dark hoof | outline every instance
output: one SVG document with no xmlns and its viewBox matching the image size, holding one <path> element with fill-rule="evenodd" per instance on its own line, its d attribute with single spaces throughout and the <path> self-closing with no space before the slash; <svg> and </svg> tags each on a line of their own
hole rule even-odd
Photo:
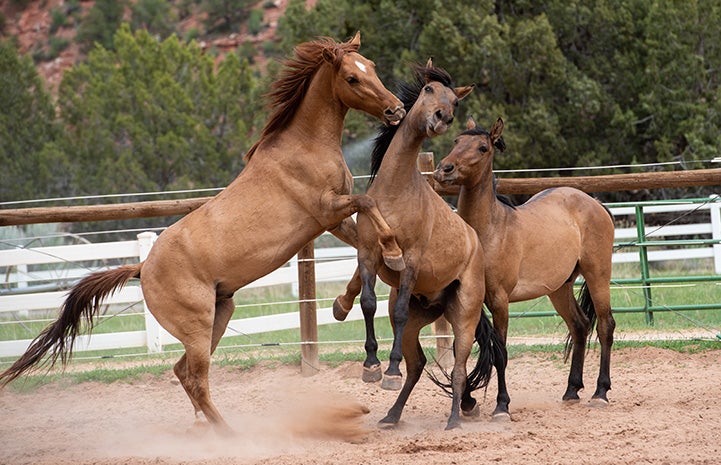
<svg viewBox="0 0 721 465">
<path fill-rule="evenodd" d="M 511 417 L 509 413 L 507 412 L 497 412 L 492 415 L 491 421 L 494 423 L 502 423 L 509 422 L 511 421 Z"/>
<path fill-rule="evenodd" d="M 451 422 L 450 419 L 445 428 L 446 431 L 451 430 L 457 429 L 461 429 L 461 425 L 460 420 L 456 420 L 452 421 Z"/>
<path fill-rule="evenodd" d="M 608 400 L 603 398 L 597 397 L 598 398 L 593 398 L 588 402 L 588 406 L 594 408 L 604 408 L 608 406 L 609 405 L 609 401 Z"/>
<path fill-rule="evenodd" d="M 385 265 L 392 270 L 397 271 L 401 271 L 405 269 L 405 265 L 402 254 L 397 256 L 384 255 L 383 257 Z"/>
<path fill-rule="evenodd" d="M 474 404 L 476 405 L 468 411 L 464 410 L 461 410 L 461 412 L 464 417 L 475 418 L 480 417 L 480 408 L 478 404 Z"/>
<path fill-rule="evenodd" d="M 382 373 L 380 365 L 376 365 L 371 367 L 363 367 L 362 377 L 362 381 L 368 383 L 379 382 L 382 378 Z"/>
<path fill-rule="evenodd" d="M 401 389 L 403 383 L 401 375 L 385 375 L 382 380 L 381 387 L 383 390 L 397 391 Z"/>
<path fill-rule="evenodd" d="M 580 402 L 580 398 L 572 398 L 568 399 L 563 399 L 563 401 L 562 401 L 564 405 L 570 405 L 568 406 L 579 404 Z"/>
<path fill-rule="evenodd" d="M 345 309 L 340 302 L 340 296 L 335 299 L 333 306 L 333 314 L 334 318 L 338 321 L 344 321 L 349 313 L 351 309 Z"/>
<path fill-rule="evenodd" d="M 378 423 L 378 427 L 381 429 L 387 430 L 392 429 L 396 427 L 398 423 L 398 421 L 386 416 L 385 418 L 381 419 Z"/>
</svg>

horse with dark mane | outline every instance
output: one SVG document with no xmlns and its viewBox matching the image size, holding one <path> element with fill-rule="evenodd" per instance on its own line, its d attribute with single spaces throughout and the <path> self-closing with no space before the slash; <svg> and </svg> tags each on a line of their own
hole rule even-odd
<svg viewBox="0 0 721 465">
<path fill-rule="evenodd" d="M 444 315 L 454 330 L 455 363 L 451 375 L 452 408 L 447 424 L 447 430 L 460 426 L 460 411 L 472 413 L 476 405 L 469 393 L 487 384 L 492 370 L 492 357 L 479 357 L 477 365 L 469 376 L 466 366 L 474 342 L 478 342 L 484 352 L 493 347 L 492 329 L 482 310 L 484 294 L 484 253 L 475 231 L 448 207 L 416 167 L 416 160 L 423 141 L 445 132 L 453 120 L 458 101 L 470 93 L 472 86 L 453 88 L 449 74 L 429 62 L 425 67 L 416 67 L 416 81 L 402 85 L 398 95 L 406 104 L 407 115 L 398 127 L 384 127 L 375 142 L 372 158 L 372 180 L 366 194 L 374 198 L 381 212 L 393 229 L 404 254 L 405 268 L 399 272 L 384 265 L 376 235 L 367 216 L 362 213 L 358 214 L 358 272 L 349 283 L 345 295 L 339 296 L 334 304 L 335 317 L 342 320 L 352 306 L 355 297 L 361 291 L 361 304 L 366 324 L 366 360 L 363 367 L 367 373 L 380 373 L 373 323 L 376 307 L 374 288 L 377 276 L 393 288 L 389 308 L 394 334 L 389 366 L 383 377 L 383 383 L 400 383 L 401 377 L 399 366 L 401 359 L 405 358 L 408 374 L 396 401 L 380 424 L 393 425 L 398 422 L 408 397 L 422 374 L 427 360 L 419 342 L 419 333 L 422 328 Z"/>
<path fill-rule="evenodd" d="M 506 150 L 502 135 L 503 121 L 499 118 L 488 132 L 478 127 L 472 119 L 468 121 L 466 130 L 459 135 L 452 150 L 438 165 L 434 173 L 435 180 L 441 184 L 459 185 L 458 214 L 476 230 L 485 250 L 485 302 L 492 314 L 494 327 L 501 340 L 504 353 L 508 324 L 508 302 L 519 302 L 547 295 L 569 329 L 569 342 L 566 348 L 566 358 L 572 350 L 572 361 L 564 401 L 579 402 L 578 392 L 584 387 L 582 380 L 586 341 L 596 323 L 601 349 L 600 368 L 596 390 L 591 399 L 591 405 L 603 406 L 608 403 L 607 392 L 610 388 L 610 356 L 615 324 L 610 303 L 610 284 L 614 235 L 614 224 L 610 212 L 599 202 L 578 189 L 563 187 L 544 190 L 520 206 L 512 207 L 498 199 L 495 190 L 495 178 L 492 171 L 495 152 Z M 499 391 L 493 418 L 508 418 L 510 401 L 505 382 L 505 356 L 496 359 Z M 579 301 L 574 298 L 574 283 L 579 274 L 585 278 Z"/>
<path fill-rule="evenodd" d="M 353 178 L 343 158 L 341 143 L 344 121 L 349 108 L 360 110 L 390 125 L 397 124 L 406 115 L 401 102 L 385 88 L 376 74 L 373 63 L 358 53 L 361 38 L 358 34 L 344 44 L 325 38 L 297 45 L 293 58 L 286 60 L 280 77 L 269 95 L 274 110 L 259 139 L 247 153 L 247 165 L 237 178 L 218 195 L 165 230 L 159 237 L 144 262 L 88 275 L 73 287 L 62 307 L 59 318 L 40 334 L 21 357 L 0 376 L 0 382 L 4 385 L 45 362 L 67 362 L 82 321 L 86 320 L 90 328 L 106 297 L 132 278 L 140 278 L 145 301 L 158 322 L 184 345 L 185 353 L 174 366 L 174 371 L 192 403 L 198 421 L 208 420 L 217 430 L 228 432 L 230 428 L 211 400 L 208 377 L 210 358 L 220 340 L 235 309 L 233 297 L 236 290 L 276 269 L 289 260 L 306 243 L 328 230 L 354 246 L 356 242 L 356 227 L 350 215 L 361 211 L 374 230 L 386 262 L 397 269 L 403 267 L 402 252 L 370 196 L 351 194 Z"/>
</svg>

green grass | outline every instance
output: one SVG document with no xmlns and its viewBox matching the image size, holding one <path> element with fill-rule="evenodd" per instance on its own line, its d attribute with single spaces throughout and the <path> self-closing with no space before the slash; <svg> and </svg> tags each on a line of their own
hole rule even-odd
<svg viewBox="0 0 721 465">
<path fill-rule="evenodd" d="M 721 346 L 721 309 L 654 312 L 653 326 L 648 325 L 644 313 L 623 313 L 623 307 L 643 306 L 643 289 L 626 286 L 612 286 L 612 297 L 617 334 L 642 330 L 671 331 L 696 327 L 707 332 L 710 340 L 695 341 L 630 342 L 617 339 L 614 348 L 653 346 L 682 351 L 713 350 Z M 182 352 L 182 345 L 165 345 L 163 355 L 145 355 L 142 348 L 76 353 L 74 363 L 90 363 L 103 366 L 85 371 L 25 378 L 21 384 L 26 387 L 59 380 L 72 383 L 90 380 L 101 382 L 132 381 L 141 376 L 156 375 L 167 372 Z M 253 334 L 241 334 L 223 338 L 213 360 L 216 365 L 233 365 L 244 369 L 268 360 L 284 364 L 300 364 L 300 335 L 297 329 Z M 512 357 L 528 352 L 548 352 L 562 357 L 562 344 L 567 331 L 564 322 L 555 312 L 547 296 L 529 301 L 510 304 L 509 337 L 543 336 L 559 342 L 551 344 L 531 346 L 511 345 L 508 352 Z M 320 361 L 331 364 L 363 360 L 365 329 L 362 321 L 350 321 L 342 323 L 318 326 Z M 289 285 L 240 290 L 235 297 L 237 308 L 233 318 L 238 318 L 296 312 L 299 307 Z M 654 285 L 652 295 L 654 305 L 721 304 L 721 286 L 716 282 L 699 282 L 690 287 L 682 286 L 663 287 Z M 145 329 L 141 304 L 128 309 L 113 309 L 96 324 L 93 334 Z M 54 319 L 56 311 L 43 314 L 34 313 L 27 318 L 16 315 L 20 322 L 0 325 L 0 340 L 28 339 L 36 336 L 49 323 L 28 321 L 40 318 Z M 651 271 L 651 277 L 713 274 L 710 263 L 702 265 L 655 266 Z M 387 360 L 392 338 L 392 331 L 388 318 L 379 318 L 375 321 L 381 360 Z M 344 283 L 317 283 L 318 307 L 330 307 L 334 298 L 344 291 Z M 638 265 L 614 266 L 613 279 L 639 277 Z M 431 329 L 427 326 L 422 333 L 422 343 L 430 356 L 435 352 Z M 388 287 L 380 282 L 375 289 L 380 299 L 387 299 Z M 0 359 L 0 369 L 9 365 L 14 358 Z M 552 316 L 536 316 L 540 313 L 548 313 Z M 134 368 L 124 368 L 129 362 Z"/>
</svg>

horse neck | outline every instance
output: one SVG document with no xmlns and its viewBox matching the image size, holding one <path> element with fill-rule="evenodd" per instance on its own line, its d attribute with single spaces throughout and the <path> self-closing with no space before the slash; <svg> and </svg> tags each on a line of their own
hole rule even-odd
<svg viewBox="0 0 721 465">
<path fill-rule="evenodd" d="M 300 144 L 305 142 L 313 146 L 314 157 L 323 153 L 322 147 L 332 147 L 342 157 L 341 146 L 344 121 L 349 108 L 336 97 L 332 90 L 332 83 L 333 71 L 330 64 L 324 64 L 319 67 L 310 83 L 306 94 L 290 124 L 285 130 Z"/>
<path fill-rule="evenodd" d="M 420 174 L 417 167 L 417 160 L 422 144 L 426 137 L 426 133 L 415 129 L 419 126 L 406 116 L 398 128 L 386 151 L 377 174 L 371 186 L 383 186 L 385 192 L 393 188 L 404 191 L 417 179 L 425 180 Z"/>
<path fill-rule="evenodd" d="M 508 214 L 508 210 L 496 196 L 496 192 L 494 188 L 494 180 L 492 172 L 489 167 L 487 175 L 482 177 L 479 182 L 474 184 L 462 185 L 459 192 L 458 203 L 458 214 L 475 229 L 481 238 L 488 234 L 498 234 L 495 230 L 501 226 Z"/>
</svg>

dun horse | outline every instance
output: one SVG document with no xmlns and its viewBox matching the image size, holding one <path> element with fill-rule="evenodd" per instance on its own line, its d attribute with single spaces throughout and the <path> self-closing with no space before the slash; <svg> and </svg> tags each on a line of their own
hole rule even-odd
<svg viewBox="0 0 721 465">
<path fill-rule="evenodd" d="M 345 116 L 350 108 L 358 109 L 388 124 L 398 124 L 405 114 L 401 101 L 385 88 L 375 73 L 374 64 L 358 53 L 361 38 L 358 34 L 348 42 L 341 43 L 325 38 L 297 45 L 292 58 L 285 61 L 282 73 L 269 95 L 275 110 L 256 144 L 247 152 L 248 165 L 227 188 L 201 207 L 183 218 L 162 233 L 144 263 L 92 274 L 80 281 L 70 292 L 57 320 L 37 337 L 23 356 L 0 376 L 0 382 L 4 385 L 41 364 L 48 353 L 53 364 L 59 359 L 66 364 L 83 319 L 91 326 L 104 298 L 132 278 L 140 278 L 145 300 L 158 322 L 184 345 L 185 353 L 173 368 L 194 407 L 197 420 L 203 423 L 204 417 L 220 432 L 231 430 L 211 400 L 208 377 L 210 359 L 234 311 L 233 295 L 236 290 L 281 266 L 305 244 L 328 229 L 355 246 L 355 223 L 348 217 L 355 212 L 363 212 L 377 235 L 384 255 L 395 268 L 402 268 L 402 253 L 370 197 L 351 195 L 352 178 L 341 151 L 341 138 Z"/>
<path fill-rule="evenodd" d="M 393 229 L 404 255 L 405 269 L 399 272 L 384 266 L 376 235 L 367 216 L 360 212 L 358 216 L 358 272 L 349 283 L 345 295 L 339 296 L 334 304 L 336 318 L 343 319 L 352 306 L 354 298 L 361 292 L 361 305 L 366 323 L 366 360 L 363 368 L 380 373 L 380 364 L 376 356 L 377 345 L 373 329 L 376 301 L 374 290 L 376 275 L 395 289 L 391 300 L 396 303 L 389 307 L 394 330 L 394 338 L 389 365 L 383 380 L 401 383 L 400 360 L 405 357 L 408 374 L 396 401 L 380 424 L 394 425 L 398 422 L 408 397 L 422 374 L 426 360 L 419 342 L 419 331 L 444 314 L 451 324 L 455 335 L 455 364 L 451 375 L 453 401 L 447 429 L 460 426 L 460 410 L 470 411 L 476 406 L 469 393 L 487 384 L 493 367 L 488 358 L 479 358 L 486 366 L 477 365 L 471 376 L 467 377 L 466 363 L 474 342 L 490 342 L 489 336 L 493 331 L 488 320 L 482 316 L 484 263 L 483 251 L 475 231 L 450 209 L 416 168 L 416 160 L 423 140 L 444 133 L 453 120 L 458 101 L 470 93 L 472 86 L 452 88 L 449 74 L 428 62 L 425 68 L 416 68 L 416 83 L 402 85 L 399 95 L 406 105 L 407 115 L 399 126 L 384 128 L 376 140 L 372 157 L 372 181 L 366 193 L 374 198 L 381 212 Z"/>
<path fill-rule="evenodd" d="M 504 352 L 507 331 L 509 302 L 523 301 L 547 295 L 568 327 L 573 347 L 570 373 L 563 401 L 579 402 L 578 391 L 584 387 L 582 380 L 586 340 L 597 320 L 597 331 L 601 347 L 600 369 L 596 390 L 591 399 L 591 405 L 602 406 L 608 403 L 607 392 L 610 388 L 610 355 L 615 324 L 610 305 L 610 285 L 614 231 L 614 225 L 610 212 L 597 201 L 580 190 L 563 187 L 542 191 L 520 206 L 513 208 L 497 198 L 492 170 L 495 151 L 506 149 L 502 137 L 503 121 L 499 118 L 488 133 L 469 120 L 466 131 L 459 135 L 451 152 L 437 166 L 433 176 L 440 184 L 459 184 L 458 212 L 477 232 L 485 250 L 486 278 L 486 303 L 492 313 L 494 326 L 501 339 Z M 505 385 L 505 357 L 496 360 L 499 390 L 493 418 L 508 417 L 509 396 Z M 574 298 L 573 285 L 579 274 L 586 278 L 579 301 Z"/>
</svg>

